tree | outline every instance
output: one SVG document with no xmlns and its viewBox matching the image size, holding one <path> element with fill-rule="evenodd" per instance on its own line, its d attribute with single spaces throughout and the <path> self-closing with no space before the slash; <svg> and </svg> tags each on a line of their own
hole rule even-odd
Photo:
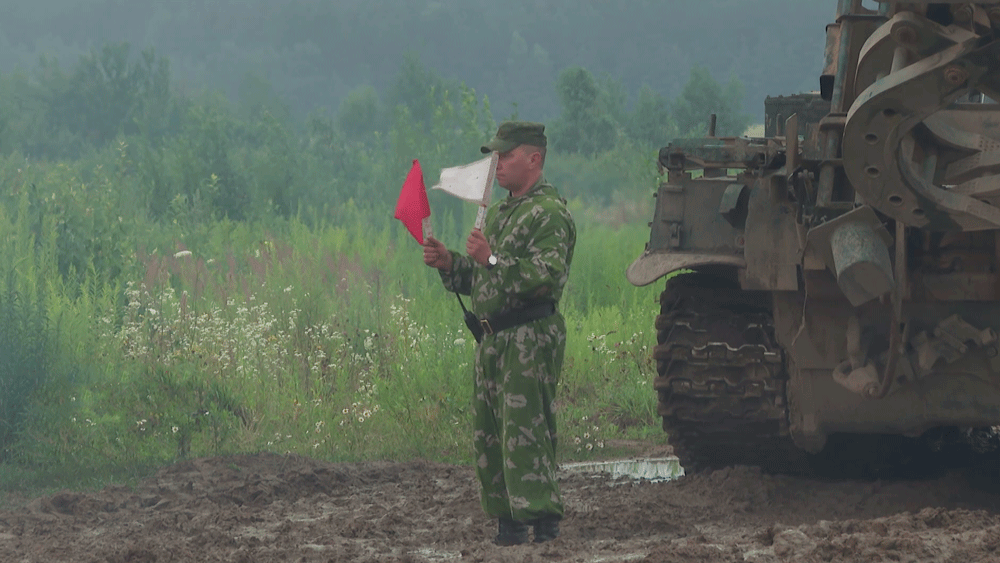
<svg viewBox="0 0 1000 563">
<path fill-rule="evenodd" d="M 378 96 L 374 88 L 370 86 L 362 86 L 351 91 L 341 103 L 337 118 L 338 125 L 347 138 L 356 141 L 366 140 L 375 132 L 383 129 L 383 117 Z"/>
<path fill-rule="evenodd" d="M 613 148 L 617 141 L 617 125 L 607 110 L 607 98 L 591 73 L 582 67 L 572 67 L 561 72 L 555 84 L 562 111 L 552 127 L 553 148 L 561 151 L 591 155 Z"/>
<path fill-rule="evenodd" d="M 707 134 L 711 114 L 717 114 L 716 135 L 721 136 L 741 136 L 750 124 L 752 118 L 742 110 L 744 96 L 742 83 L 733 76 L 724 88 L 714 79 L 705 67 L 695 66 L 691 71 L 690 77 L 678 98 L 674 101 L 672 114 L 681 134 L 685 136 L 703 136 Z"/>
<path fill-rule="evenodd" d="M 168 60 L 157 56 L 152 49 L 142 52 L 139 57 L 133 59 L 131 46 L 127 43 L 105 45 L 100 51 L 93 51 L 81 58 L 70 78 L 69 90 L 62 93 L 60 101 L 64 105 L 62 115 L 74 129 L 96 145 L 103 145 L 120 133 L 133 134 L 139 131 L 151 109 L 158 108 L 169 99 L 170 74 Z"/>
<path fill-rule="evenodd" d="M 259 72 L 248 71 L 244 76 L 239 88 L 239 102 L 244 115 L 252 119 L 260 118 L 263 114 L 269 114 L 284 124 L 291 120 L 290 108 L 275 91 L 272 81 Z"/>
<path fill-rule="evenodd" d="M 521 112 L 535 119 L 543 119 L 551 105 L 555 76 L 550 53 L 538 43 L 530 43 L 516 30 L 511 33 L 505 67 L 495 74 L 495 80 L 489 90 L 491 97 L 505 100 L 504 110 L 509 105 L 517 113 Z"/>
<path fill-rule="evenodd" d="M 386 101 L 388 108 L 395 109 L 402 105 L 407 107 L 411 118 L 421 125 L 429 127 L 433 121 L 435 111 L 440 104 L 445 101 L 449 91 L 454 94 L 458 89 L 458 84 L 450 84 L 441 76 L 421 63 L 418 56 L 412 53 L 406 55 L 399 71 L 388 91 Z"/>
<path fill-rule="evenodd" d="M 643 85 L 639 92 L 633 111 L 628 117 L 627 126 L 627 132 L 630 138 L 648 147 L 662 147 L 678 135 L 678 128 L 671 113 L 670 102 L 661 94 L 655 91 L 647 85 Z"/>
</svg>

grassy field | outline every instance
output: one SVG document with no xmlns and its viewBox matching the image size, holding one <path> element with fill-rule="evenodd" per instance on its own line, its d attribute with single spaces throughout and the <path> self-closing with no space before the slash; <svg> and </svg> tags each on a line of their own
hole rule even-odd
<svg viewBox="0 0 1000 563">
<path fill-rule="evenodd" d="M 378 109 L 378 119 L 363 120 L 365 101 L 295 119 L 269 105 L 234 105 L 219 93 L 187 94 L 171 85 L 165 60 L 156 76 L 118 59 L 128 76 L 109 73 L 83 59 L 71 73 L 0 76 L 0 122 L 0 300 L 0 491 L 31 491 L 43 487 L 80 487 L 132 480 L 179 459 L 242 452 L 291 452 L 335 461 L 427 459 L 468 464 L 471 453 L 470 415 L 473 344 L 455 298 L 443 290 L 438 274 L 422 264 L 420 248 L 392 216 L 400 186 L 415 159 L 421 161 L 427 185 L 435 184 L 437 170 L 482 158 L 478 148 L 498 127 L 488 99 L 462 84 L 429 86 L 421 69 L 399 76 L 411 99 Z M 549 124 L 553 141 L 544 172 L 568 200 L 579 230 L 570 279 L 560 306 L 569 328 L 565 367 L 558 392 L 559 457 L 566 461 L 626 455 L 631 443 L 660 448 L 666 440 L 656 415 L 651 352 L 659 287 L 634 288 L 625 280 L 625 267 L 644 250 L 658 177 L 657 152 L 677 128 L 665 99 L 646 97 L 646 103 L 613 114 L 592 99 Z M 451 248 L 462 249 L 477 209 L 438 190 L 429 190 L 435 233 Z M 607 102 L 597 85 L 582 93 Z"/>
<path fill-rule="evenodd" d="M 37 319 L 45 325 L 46 374 L 33 385 L 16 431 L 7 442 L 0 486 L 9 490 L 68 482 L 80 485 L 137 477 L 160 465 L 187 457 L 258 451 L 291 452 L 336 461 L 421 458 L 467 464 L 471 454 L 469 405 L 474 340 L 467 334 L 456 299 L 444 290 L 436 273 L 422 264 L 420 248 L 387 212 L 383 216 L 341 209 L 337 220 L 308 223 L 300 219 L 236 222 L 222 220 L 203 223 L 187 231 L 180 222 L 167 229 L 150 227 L 147 241 L 121 244 L 132 252 L 122 257 L 116 276 L 102 276 L 93 263 L 76 284 L 61 281 L 59 251 L 50 241 L 58 234 L 58 218 L 37 220 L 24 201 L 20 212 L 7 216 L 7 253 L 21 258 L 5 281 L 10 298 L 38 304 Z M 572 201 L 580 237 L 562 307 L 569 329 L 566 366 L 559 387 L 560 459 L 568 461 L 623 455 L 629 442 L 665 443 L 655 411 L 650 352 L 658 288 L 634 288 L 624 279 L 625 266 L 641 252 L 647 236 L 645 202 L 590 207 Z M 462 248 L 465 234 L 445 214 L 436 229 L 451 248 Z"/>
</svg>

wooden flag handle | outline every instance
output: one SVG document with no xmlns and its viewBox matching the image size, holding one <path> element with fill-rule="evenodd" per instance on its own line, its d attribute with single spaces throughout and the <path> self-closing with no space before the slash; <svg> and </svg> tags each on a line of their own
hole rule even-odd
<svg viewBox="0 0 1000 563">
<path fill-rule="evenodd" d="M 430 216 L 422 218 L 422 229 L 423 237 L 425 241 L 430 238 L 433 238 L 433 234 L 430 220 Z"/>
<path fill-rule="evenodd" d="M 475 224 L 475 229 L 482 231 L 483 227 L 484 227 L 487 210 L 487 205 L 480 205 L 478 210 L 476 219 Z"/>
<path fill-rule="evenodd" d="M 492 189 L 495 178 L 496 169 L 498 161 L 499 153 L 493 150 L 490 157 L 491 161 L 488 176 L 486 180 L 486 184 L 483 199 L 477 214 L 475 229 L 482 231 L 484 225 L 488 207 L 491 201 Z"/>
</svg>

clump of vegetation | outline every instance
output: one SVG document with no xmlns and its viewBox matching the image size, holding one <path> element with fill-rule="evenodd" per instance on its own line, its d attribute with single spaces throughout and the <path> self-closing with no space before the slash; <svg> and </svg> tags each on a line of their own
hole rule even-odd
<svg viewBox="0 0 1000 563">
<path fill-rule="evenodd" d="M 127 49 L 113 48 L 86 57 L 62 78 L 88 85 L 78 93 L 89 100 L 115 85 L 102 69 L 115 68 L 131 111 L 96 114 L 83 126 L 50 114 L 51 134 L 0 153 L 0 260 L 12 267 L 0 289 L 0 488 L 133 477 L 161 464 L 193 456 L 255 451 L 292 452 L 334 460 L 422 458 L 467 463 L 471 454 L 469 413 L 473 348 L 454 299 L 421 260 L 420 249 L 389 214 L 413 157 L 429 171 L 481 157 L 477 148 L 496 128 L 488 100 L 461 84 L 450 84 L 410 59 L 394 89 L 392 105 L 363 89 L 347 101 L 338 116 L 315 113 L 300 128 L 264 93 L 258 105 L 236 108 L 216 96 L 186 97 L 162 86 L 170 68 L 152 52 L 134 60 Z M 651 384 L 655 290 L 628 286 L 622 272 L 646 243 L 655 177 L 655 135 L 646 120 L 663 118 L 664 131 L 676 130 L 668 102 L 647 91 L 631 113 L 620 111 L 613 85 L 577 68 L 560 80 L 566 111 L 554 127 L 546 174 L 568 199 L 580 232 L 573 270 L 560 307 L 570 331 L 559 395 L 560 454 L 564 460 L 600 457 L 635 439 L 662 442 Z M 462 248 L 475 208 L 432 190 L 434 233 L 452 248 Z M 156 121 L 148 109 L 162 103 L 172 112 L 167 121 Z M 607 124 L 607 135 L 583 135 L 591 123 Z M 580 96 L 604 101 L 588 109 Z"/>
<path fill-rule="evenodd" d="M 9 276 L 6 287 L 0 290 L 0 464 L 11 455 L 11 450 L 23 429 L 32 396 L 39 387 L 45 383 L 53 363 L 50 354 L 53 328 L 48 321 L 43 301 L 26 299 L 13 285 Z"/>
</svg>

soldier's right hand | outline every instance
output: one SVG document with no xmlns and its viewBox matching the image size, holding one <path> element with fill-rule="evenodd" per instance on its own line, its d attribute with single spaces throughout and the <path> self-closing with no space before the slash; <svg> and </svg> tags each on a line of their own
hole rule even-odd
<svg viewBox="0 0 1000 563">
<path fill-rule="evenodd" d="M 450 271 L 452 267 L 452 255 L 447 249 L 444 244 L 432 237 L 427 237 L 424 242 L 423 247 L 423 258 L 426 265 L 445 271 Z"/>
</svg>

